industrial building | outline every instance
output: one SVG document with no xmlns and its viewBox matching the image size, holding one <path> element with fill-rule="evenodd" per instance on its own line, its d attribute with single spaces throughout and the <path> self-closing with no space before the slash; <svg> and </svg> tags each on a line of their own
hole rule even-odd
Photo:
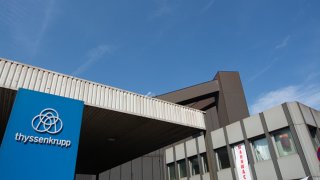
<svg viewBox="0 0 320 180">
<path fill-rule="evenodd" d="M 235 72 L 218 72 L 212 80 L 151 98 L 116 88 L 92 82 L 12 61 L 0 58 L 0 157 L 10 162 L 19 163 L 19 159 L 11 158 L 9 146 L 25 148 L 37 148 L 41 146 L 44 150 L 66 153 L 69 149 L 63 149 L 47 145 L 39 145 L 35 143 L 23 144 L 11 138 L 15 134 L 10 134 L 15 115 L 19 112 L 18 104 L 25 94 L 36 92 L 35 97 L 41 97 L 58 98 L 57 103 L 62 98 L 79 101 L 83 104 L 83 110 L 79 111 L 81 117 L 79 130 L 78 145 L 73 139 L 75 153 L 71 153 L 76 159 L 71 163 L 69 173 L 77 180 L 95 179 L 110 180 L 170 180 L 183 179 L 187 180 L 232 179 L 301 179 L 309 176 L 309 179 L 320 179 L 319 161 L 317 157 L 319 138 L 320 112 L 297 102 L 285 103 L 250 117 L 239 74 Z M 64 136 L 64 131 L 69 131 L 68 118 L 49 112 L 49 120 L 45 121 L 44 129 L 39 129 L 39 125 L 32 124 L 37 120 L 48 107 L 41 102 L 41 108 L 24 121 L 28 121 L 26 128 L 35 135 L 45 134 L 47 138 Z M 62 133 L 56 136 L 48 126 L 52 122 L 59 123 L 60 119 L 64 124 Z M 0 178 L 7 180 L 9 176 L 18 177 L 11 172 Z M 63 167 L 64 162 L 57 161 L 55 165 Z M 37 175 L 31 173 L 30 177 L 42 178 Z M 31 166 L 36 162 L 24 161 Z M 63 107 L 59 112 L 64 112 L 67 108 Z M 0 170 L 6 165 L 0 163 Z M 42 170 L 46 173 L 47 169 L 45 165 Z M 64 176 L 57 175 L 56 179 Z"/>
<path fill-rule="evenodd" d="M 205 139 L 203 135 L 180 143 L 176 143 L 169 147 L 165 151 L 165 159 L 167 167 L 167 179 L 196 179 L 209 180 L 211 175 L 213 179 L 256 179 L 260 180 L 281 179 L 300 179 L 308 177 L 311 179 L 320 179 L 319 162 L 317 156 L 317 152 L 319 145 L 319 134 L 320 112 L 297 102 L 291 102 L 277 106 L 255 115 L 243 119 L 239 121 L 210 132 L 212 143 L 209 145 L 213 152 L 212 156 L 206 152 L 206 146 Z M 213 161 L 213 165 L 210 169 L 209 160 Z"/>
</svg>

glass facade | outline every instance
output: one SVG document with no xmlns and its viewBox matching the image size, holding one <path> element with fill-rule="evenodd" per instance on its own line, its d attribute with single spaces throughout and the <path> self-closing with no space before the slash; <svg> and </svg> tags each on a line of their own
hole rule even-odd
<svg viewBox="0 0 320 180">
<path fill-rule="evenodd" d="M 295 145 L 293 140 L 292 135 L 289 129 L 287 128 L 285 129 L 283 129 L 273 134 L 274 136 L 275 142 L 279 156 L 281 157 L 289 155 L 296 153 L 296 150 Z"/>
<path fill-rule="evenodd" d="M 205 173 L 209 172 L 208 163 L 207 157 L 206 153 L 202 153 L 201 156 L 202 165 L 204 173 Z"/>
<path fill-rule="evenodd" d="M 228 154 L 227 149 L 226 147 L 222 147 L 224 148 L 220 148 L 216 150 L 215 149 L 217 162 L 218 168 L 219 170 L 223 169 L 228 168 L 230 167 L 230 163 Z"/>
<path fill-rule="evenodd" d="M 197 156 L 194 156 L 189 158 L 190 172 L 191 176 L 193 176 L 199 174 L 200 174 L 200 170 L 198 158 Z"/>
<path fill-rule="evenodd" d="M 320 146 L 320 144 L 319 137 L 317 132 L 317 128 L 312 126 L 308 126 L 309 131 L 311 136 L 312 141 L 316 149 Z"/>
<path fill-rule="evenodd" d="M 171 163 L 167 165 L 168 168 L 169 180 L 176 180 L 175 169 L 175 164 L 173 163 Z"/>
<path fill-rule="evenodd" d="M 255 157 L 256 161 L 262 161 L 271 159 L 271 158 L 268 145 L 267 139 L 265 137 L 263 138 L 257 139 L 252 141 L 252 144 Z"/>
<path fill-rule="evenodd" d="M 177 162 L 178 166 L 179 179 L 180 178 L 182 178 L 187 177 L 187 173 L 186 162 L 184 158 L 183 160 L 181 160 Z"/>
</svg>

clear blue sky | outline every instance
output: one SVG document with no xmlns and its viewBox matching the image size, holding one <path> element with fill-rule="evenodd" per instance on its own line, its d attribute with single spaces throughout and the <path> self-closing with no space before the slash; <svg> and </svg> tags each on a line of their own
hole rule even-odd
<svg viewBox="0 0 320 180">
<path fill-rule="evenodd" d="M 258 112 L 284 101 L 299 100 L 315 108 L 320 108 L 320 0 L 179 0 L 94 0 L 90 1 L 76 0 L 0 0 L 0 57 L 6 58 L 89 80 L 128 90 L 142 94 L 151 94 L 156 95 L 206 81 L 211 80 L 217 71 L 239 71 L 241 76 L 249 106 L 252 113 Z"/>
</svg>

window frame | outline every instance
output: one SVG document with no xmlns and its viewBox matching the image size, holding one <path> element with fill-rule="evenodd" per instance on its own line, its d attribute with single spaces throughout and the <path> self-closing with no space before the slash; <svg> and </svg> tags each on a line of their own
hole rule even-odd
<svg viewBox="0 0 320 180">
<path fill-rule="evenodd" d="M 175 166 L 175 162 L 170 162 L 172 163 L 167 164 L 168 178 L 168 180 L 177 180 L 176 173 L 175 174 L 176 167 Z M 174 177 L 171 177 L 171 174 L 172 170 L 171 172 L 170 167 L 173 167 L 173 173 Z"/>
<path fill-rule="evenodd" d="M 299 153 L 297 152 L 296 143 L 293 137 L 290 127 L 284 127 L 286 128 L 282 128 L 274 131 L 270 133 L 273 145 L 274 145 L 276 154 L 278 158 L 280 158 L 292 155 Z M 292 140 L 293 144 L 294 152 L 286 155 L 281 155 L 279 151 L 279 149 L 277 145 L 276 139 L 276 135 L 280 133 L 282 131 L 288 131 L 290 133 Z"/>
<path fill-rule="evenodd" d="M 208 159 L 207 154 L 205 151 L 204 153 L 202 153 L 200 154 L 201 162 L 201 166 L 203 170 L 203 174 L 208 173 L 209 173 Z"/>
<path fill-rule="evenodd" d="M 307 124 L 307 128 L 309 132 L 312 143 L 316 151 L 317 151 L 317 150 L 320 146 L 319 130 L 318 128 Z M 313 131 L 315 131 L 314 138 L 313 135 L 312 130 Z"/>
<path fill-rule="evenodd" d="M 272 157 L 269 144 L 267 137 L 264 135 L 259 135 L 261 136 L 254 137 L 250 139 L 249 140 L 250 147 L 253 154 L 254 159 L 254 163 L 264 162 L 270 160 L 272 160 Z M 254 142 L 262 139 L 265 139 L 267 142 L 268 150 L 270 158 L 265 160 L 258 160 L 256 156 L 256 150 L 255 152 Z"/>
<path fill-rule="evenodd" d="M 187 170 L 188 170 L 187 168 L 187 164 L 186 159 L 182 159 L 177 161 L 177 164 L 178 168 L 177 166 L 178 170 L 178 178 L 181 179 L 182 178 L 186 178 L 188 175 Z M 185 176 L 182 177 L 181 174 L 181 170 L 180 166 L 181 168 L 180 162 L 184 162 L 185 168 Z"/>
<path fill-rule="evenodd" d="M 199 175 L 201 174 L 200 165 L 200 163 L 197 155 L 193 155 L 195 156 L 188 157 L 189 168 L 190 176 L 190 177 L 194 176 Z M 197 161 L 198 165 L 198 172 L 200 173 L 193 173 L 193 168 L 192 164 L 193 164 L 191 160 L 192 160 L 195 159 Z"/>
<path fill-rule="evenodd" d="M 228 146 L 225 146 L 218 148 L 214 150 L 215 155 L 216 159 L 216 164 L 218 172 L 219 171 L 226 169 L 231 168 L 231 165 L 229 153 L 227 147 Z M 226 150 L 226 154 L 228 159 L 228 167 L 222 168 L 222 163 L 219 162 L 221 162 L 219 157 L 219 153 L 217 153 L 221 150 L 224 149 Z"/>
</svg>

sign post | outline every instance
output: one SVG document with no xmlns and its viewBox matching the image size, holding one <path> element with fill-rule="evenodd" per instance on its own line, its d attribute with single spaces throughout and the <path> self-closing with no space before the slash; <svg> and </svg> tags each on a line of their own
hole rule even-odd
<svg viewBox="0 0 320 180">
<path fill-rule="evenodd" d="M 79 140 L 82 117 L 84 102 L 71 99 L 24 89 L 19 89 L 17 93 L 13 108 L 11 112 L 2 143 L 0 147 L 0 179 L 7 180 L 19 180 L 23 179 L 42 180 L 58 180 L 56 179 L 70 180 L 74 180 L 75 169 Z"/>
</svg>

